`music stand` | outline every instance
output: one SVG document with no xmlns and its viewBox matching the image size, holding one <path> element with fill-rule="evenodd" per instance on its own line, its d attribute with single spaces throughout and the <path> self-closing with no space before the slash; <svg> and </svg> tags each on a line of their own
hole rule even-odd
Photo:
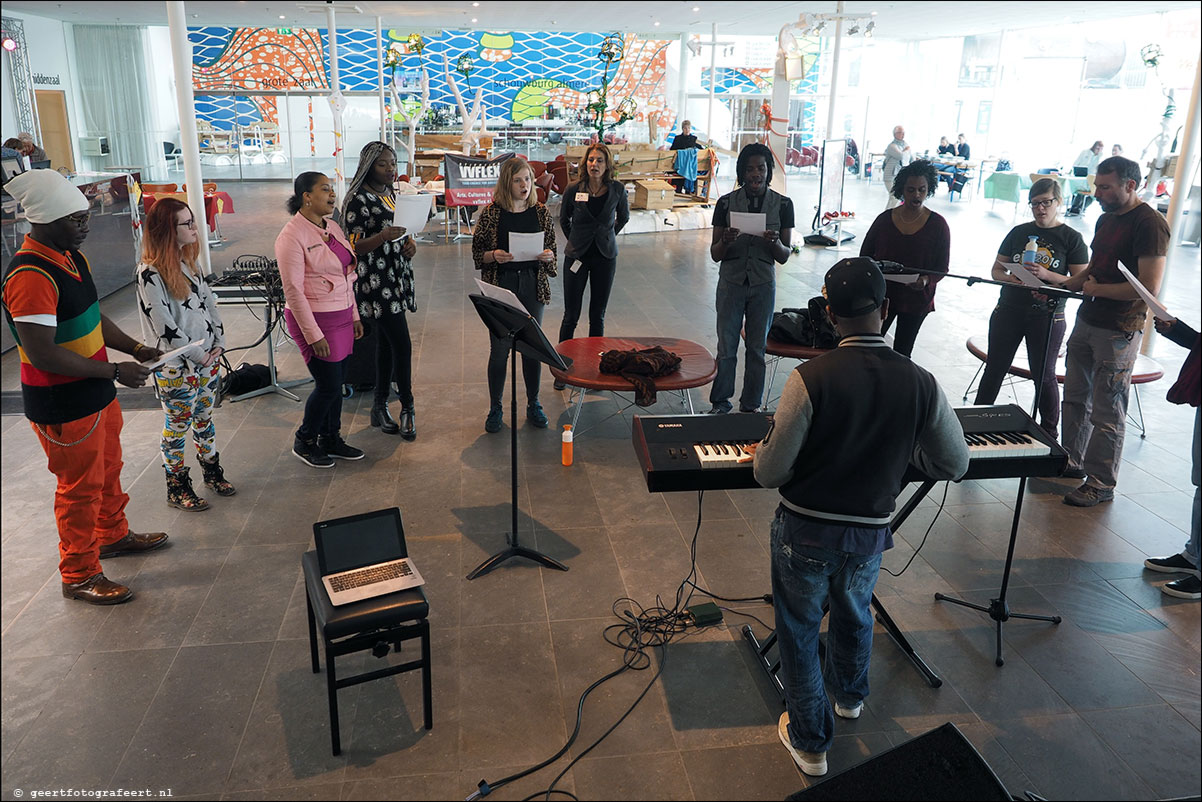
<svg viewBox="0 0 1202 802">
<path fill-rule="evenodd" d="M 469 297 L 481 319 L 492 335 L 509 341 L 511 368 L 510 384 L 511 394 L 511 532 L 505 537 L 509 547 L 494 554 L 470 572 L 466 578 L 472 580 L 492 570 L 504 561 L 514 557 L 523 557 L 549 568 L 565 571 L 569 568 L 558 561 L 535 550 L 520 545 L 518 531 L 517 409 L 517 357 L 519 353 L 565 371 L 570 368 L 570 361 L 564 359 L 547 339 L 537 322 L 525 309 L 499 297 L 488 297 L 482 294 L 470 293 Z"/>
<path fill-rule="evenodd" d="M 933 597 L 938 601 L 945 601 L 986 613 L 996 624 L 996 649 L 995 664 L 1000 667 L 1005 664 L 1002 655 L 1002 624 L 1011 618 L 1045 621 L 1058 624 L 1062 621 L 1061 617 L 1011 612 L 1006 599 L 1013 560 L 1027 477 L 1020 476 L 1001 585 L 998 597 L 990 600 L 988 607 L 936 592 Z M 911 268 L 906 271 L 965 280 L 968 286 L 978 283 L 1009 287 L 1022 286 L 1031 291 L 1054 297 L 1084 299 L 1083 295 L 1052 285 L 1046 285 L 1037 289 L 991 279 Z M 1045 337 L 1043 362 L 1038 366 L 1030 365 L 1035 390 L 1031 414 L 1032 419 L 1036 418 L 1043 389 L 1043 371 L 1049 358 L 1055 360 L 1056 355 L 1049 353 L 1056 309 L 1049 304 Z"/>
</svg>

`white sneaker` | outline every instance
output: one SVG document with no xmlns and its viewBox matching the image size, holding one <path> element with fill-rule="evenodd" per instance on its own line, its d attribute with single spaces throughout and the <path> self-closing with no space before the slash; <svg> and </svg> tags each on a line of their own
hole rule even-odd
<svg viewBox="0 0 1202 802">
<path fill-rule="evenodd" d="M 841 705 L 836 701 L 834 705 L 834 712 L 840 717 L 846 719 L 858 719 L 863 709 L 863 700 L 854 706 L 849 708 Z"/>
<path fill-rule="evenodd" d="M 817 753 L 798 750 L 792 744 L 787 728 L 789 719 L 787 710 L 780 717 L 778 721 L 778 736 L 789 752 L 797 766 L 808 776 L 821 776 L 827 773 L 828 767 L 825 753 Z"/>
</svg>

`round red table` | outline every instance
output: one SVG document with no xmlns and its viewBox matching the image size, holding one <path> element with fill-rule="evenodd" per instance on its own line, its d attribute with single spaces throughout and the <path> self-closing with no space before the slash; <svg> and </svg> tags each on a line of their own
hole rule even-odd
<svg viewBox="0 0 1202 802">
<path fill-rule="evenodd" d="M 683 339 L 664 337 L 577 337 L 560 343 L 555 347 L 561 355 L 573 361 L 567 372 L 551 366 L 550 371 L 556 379 L 579 390 L 572 393 L 576 395 L 572 423 L 575 432 L 586 390 L 599 390 L 619 393 L 634 392 L 634 386 L 626 379 L 616 374 L 607 374 L 600 371 L 600 355 L 606 351 L 644 349 L 658 346 L 679 356 L 682 364 L 675 373 L 654 378 L 657 391 L 680 393 L 687 404 L 690 414 L 694 414 L 692 399 L 688 390 L 711 382 L 716 374 L 716 363 L 712 354 L 701 344 Z"/>
</svg>

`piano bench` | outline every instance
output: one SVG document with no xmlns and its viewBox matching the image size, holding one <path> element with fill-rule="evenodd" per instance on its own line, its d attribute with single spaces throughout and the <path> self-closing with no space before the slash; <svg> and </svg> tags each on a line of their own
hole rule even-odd
<svg viewBox="0 0 1202 802">
<path fill-rule="evenodd" d="M 1154 382 L 1164 377 L 1164 371 L 1161 364 L 1142 354 L 1137 357 L 1133 372 L 1131 383 L 1135 400 L 1135 413 L 1128 412 L 1128 418 L 1139 431 L 1141 438 L 1146 437 L 1146 428 L 1140 401 L 1138 385 Z M 974 391 L 987 359 L 988 335 L 974 335 L 966 340 L 967 351 L 982 362 L 964 392 L 963 400 L 967 401 L 970 394 Z M 1009 384 L 1013 392 L 1013 377 L 1026 380 L 1033 379 L 1025 353 L 1025 348 L 1021 346 L 1007 372 Z M 1057 382 L 1063 385 L 1065 378 L 1065 354 L 1059 354 L 1057 358 L 1056 374 Z"/>
</svg>

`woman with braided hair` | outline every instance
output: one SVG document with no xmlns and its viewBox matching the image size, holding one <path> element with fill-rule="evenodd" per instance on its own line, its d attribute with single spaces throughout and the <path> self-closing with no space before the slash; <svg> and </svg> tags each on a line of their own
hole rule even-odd
<svg viewBox="0 0 1202 802">
<path fill-rule="evenodd" d="M 377 325 L 375 394 L 370 416 L 371 425 L 388 434 L 398 434 L 410 442 L 416 438 L 414 402 L 412 390 L 412 347 L 406 314 L 417 310 L 411 259 L 417 251 L 414 240 L 402 227 L 394 226 L 396 159 L 395 151 L 384 142 L 375 141 L 365 145 L 361 152 L 357 171 L 348 188 L 342 212 L 343 227 L 354 249 L 357 275 L 355 294 L 361 319 L 373 321 Z M 387 404 L 392 381 L 397 385 L 401 408 L 400 425 L 390 415 Z"/>
</svg>

